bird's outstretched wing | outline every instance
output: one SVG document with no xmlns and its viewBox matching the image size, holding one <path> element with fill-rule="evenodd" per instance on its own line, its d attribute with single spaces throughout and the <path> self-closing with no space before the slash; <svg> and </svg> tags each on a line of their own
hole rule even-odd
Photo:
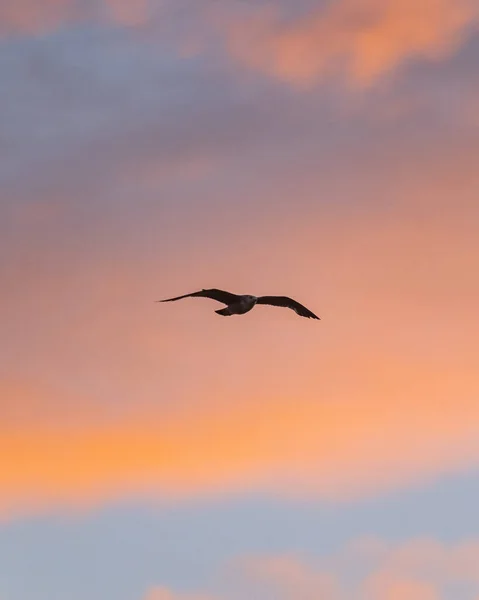
<svg viewBox="0 0 479 600">
<path fill-rule="evenodd" d="M 228 305 L 233 303 L 241 298 L 240 296 L 229 292 L 217 289 L 203 289 L 203 290 L 196 292 L 176 297 L 163 300 L 159 300 L 156 302 L 167 302 L 174 301 L 189 297 L 204 297 L 212 299 L 222 303 Z"/>
<path fill-rule="evenodd" d="M 257 304 L 262 304 L 289 308 L 295 311 L 299 315 L 303 317 L 315 319 L 321 319 L 308 309 L 298 302 L 288 297 L 284 296 L 260 296 L 257 301 Z"/>
</svg>

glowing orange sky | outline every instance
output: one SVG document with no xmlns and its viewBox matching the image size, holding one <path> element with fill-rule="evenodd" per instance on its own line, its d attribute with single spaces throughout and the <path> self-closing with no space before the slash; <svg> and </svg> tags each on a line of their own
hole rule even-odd
<svg viewBox="0 0 479 600">
<path fill-rule="evenodd" d="M 22 319 L 30 338 L 30 368 L 46 373 L 62 362 L 73 374 L 80 365 L 94 384 L 98 369 L 104 370 L 105 392 L 113 399 L 106 406 L 97 392 L 90 399 L 83 384 L 73 393 L 35 384 L 35 379 L 3 382 L 3 429 L 0 436 L 1 454 L 10 458 L 0 466 L 3 509 L 62 501 L 75 505 L 152 490 L 175 495 L 259 489 L 324 497 L 350 497 L 425 479 L 479 464 L 479 444 L 477 434 L 479 381 L 477 376 L 475 343 L 470 336 L 479 288 L 469 276 L 477 259 L 468 237 L 450 238 L 446 261 L 435 256 L 442 246 L 443 218 L 436 224 L 418 229 L 401 221 L 339 223 L 321 238 L 321 282 L 311 276 L 318 237 L 313 229 L 296 224 L 289 232 L 295 235 L 294 251 L 276 246 L 280 260 L 283 252 L 298 263 L 294 271 L 269 273 L 268 289 L 294 290 L 324 318 L 317 323 L 301 320 L 293 313 L 261 307 L 243 319 L 221 321 L 212 313 L 213 303 L 203 299 L 158 306 L 149 295 L 167 287 L 169 294 L 184 291 L 180 286 L 152 285 L 154 271 L 124 272 L 124 280 L 110 282 L 102 264 L 85 263 L 73 274 L 76 282 L 88 273 L 89 287 L 81 298 L 88 305 L 71 313 L 77 286 L 69 290 L 68 275 L 62 282 L 32 273 L 10 301 L 11 319 Z M 259 286 L 261 276 L 249 260 L 246 265 L 232 255 L 227 268 L 246 275 Z M 61 293 L 60 313 L 43 327 L 42 312 Z M 47 303 L 35 296 L 29 317 L 20 298 L 39 285 Z M 189 290 L 190 270 L 172 277 Z M 126 394 L 122 412 L 112 412 L 118 394 Z M 73 346 L 64 341 L 66 322 Z M 37 327 L 40 345 L 31 337 Z M 138 293 L 144 301 L 130 301 Z"/>
<path fill-rule="evenodd" d="M 340 388 L 341 396 L 337 398 L 317 393 L 318 381 L 332 365 L 327 362 L 313 375 L 305 370 L 299 375 L 305 378 L 302 395 L 292 396 L 279 392 L 270 397 L 261 383 L 257 395 L 245 400 L 241 395 L 241 386 L 228 396 L 228 404 L 210 395 L 194 407 L 168 416 L 159 412 L 127 418 L 116 424 L 55 426 L 40 422 L 2 431 L 0 446 L 3 456 L 9 457 L 0 470 L 3 508 L 11 509 L 16 505 L 63 501 L 75 505 L 103 499 L 155 490 L 167 495 L 209 494 L 214 492 L 265 489 L 285 494 L 340 498 L 361 495 L 477 465 L 479 457 L 476 422 L 479 416 L 475 390 L 478 382 L 470 371 L 438 374 L 420 367 L 392 367 L 389 361 L 383 364 L 375 356 L 372 370 L 370 360 L 356 362 L 357 373 L 349 371 L 350 382 Z"/>
<path fill-rule="evenodd" d="M 418 12 L 414 2 L 343 1 L 280 25 L 275 8 L 257 10 L 245 28 L 242 15 L 205 12 L 202 22 L 218 32 L 229 54 L 228 75 L 246 89 L 245 68 L 261 78 L 280 78 L 289 88 L 278 108 L 266 102 L 243 138 L 245 118 L 223 118 L 209 96 L 173 128 L 154 132 L 140 120 L 135 135 L 103 140 L 80 151 L 73 170 L 53 169 L 54 193 L 43 192 L 33 207 L 28 192 L 9 191 L 21 199 L 10 213 L 21 235 L 9 237 L 8 262 L 0 274 L 6 348 L 1 379 L 0 451 L 9 458 L 0 465 L 3 511 L 61 502 L 76 505 L 147 492 L 188 495 L 257 489 L 319 497 L 354 497 L 476 466 L 479 461 L 477 323 L 479 249 L 477 239 L 477 179 L 473 110 L 455 106 L 443 128 L 427 127 L 428 96 L 410 95 L 407 87 L 383 101 L 381 79 L 412 57 L 440 60 L 453 53 L 478 11 L 474 3 L 431 0 Z M 243 318 L 220 320 L 207 300 L 157 306 L 154 300 L 204 286 L 226 287 L 238 292 L 292 294 L 323 318 L 318 324 L 299 319 L 294 313 L 261 307 Z M 355 95 L 337 106 L 337 124 L 345 127 L 329 146 L 300 119 L 322 96 L 309 100 L 295 87 L 298 82 L 316 83 L 344 58 L 348 76 L 362 85 L 380 82 L 371 97 Z M 54 20 L 41 24 L 35 2 L 0 10 L 9 32 L 54 29 L 77 15 L 75 3 L 49 3 Z M 116 25 L 136 27 L 146 19 L 143 11 L 122 2 L 110 2 Z M 155 191 L 148 210 L 141 202 L 110 207 L 104 197 L 124 193 L 135 199 Z M 82 188 L 92 170 L 115 188 Z M 318 52 L 317 37 L 330 41 L 327 52 Z M 36 191 L 37 181 L 28 165 L 26 181 Z M 165 207 L 159 202 L 168 190 L 175 199 Z M 400 127 L 411 120 L 420 133 Z M 273 120 L 260 130 L 266 114 Z"/>
</svg>

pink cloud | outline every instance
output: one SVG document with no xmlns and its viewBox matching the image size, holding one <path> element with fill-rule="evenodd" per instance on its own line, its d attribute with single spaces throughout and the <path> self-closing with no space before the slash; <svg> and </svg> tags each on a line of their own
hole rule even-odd
<svg viewBox="0 0 479 600">
<path fill-rule="evenodd" d="M 280 556 L 276 557 L 263 557 L 245 560 L 237 565 L 250 586 L 256 590 L 257 585 L 263 593 L 257 596 L 269 598 L 268 591 L 272 593 L 271 597 L 285 599 L 301 598 L 301 600 L 316 600 L 320 598 L 327 600 L 340 600 L 340 594 L 338 581 L 335 575 L 330 573 L 317 571 L 306 565 L 296 558 L 288 556 Z"/>
<path fill-rule="evenodd" d="M 0 33 L 20 33 L 25 34 L 49 32 L 65 25 L 87 19 L 95 18 L 100 21 L 105 20 L 124 26 L 135 26 L 145 23 L 149 17 L 148 8 L 148 0 L 137 0 L 133 2 L 126 0 L 96 0 L 87 6 L 80 0 L 5 0 L 0 6 Z"/>
<path fill-rule="evenodd" d="M 38 1 L 32 0 L 7 0 L 0 4 L 0 34 L 11 32 L 31 33 L 40 31 L 41 32 L 49 31 L 55 29 L 75 16 L 75 3 L 67 0 L 42 0 Z"/>
<path fill-rule="evenodd" d="M 389 547 L 382 555 L 383 566 L 386 571 L 409 575 L 420 578 L 434 578 L 439 582 L 463 581 L 479 585 L 479 543 L 475 541 L 464 542 L 449 546 L 431 539 L 418 539 L 397 547 Z"/>
<path fill-rule="evenodd" d="M 407 578 L 400 578 L 387 572 L 379 572 L 370 577 L 364 586 L 365 590 L 365 597 L 370 600 L 441 600 L 437 588 L 433 585 L 423 581 Z"/>
<path fill-rule="evenodd" d="M 127 26 L 135 26 L 143 24 L 149 19 L 149 0 L 136 0 L 133 2 L 130 0 L 104 0 L 108 14 L 115 23 Z"/>
<path fill-rule="evenodd" d="M 229 562 L 217 573 L 214 596 L 208 592 L 193 594 L 176 594 L 166 588 L 160 587 L 152 589 L 144 600 L 247 600 L 254 598 L 273 600 L 348 600 L 353 597 L 359 600 L 442 600 L 449 585 L 467 585 L 471 595 L 479 593 L 479 578 L 469 570 L 473 563 L 477 573 L 478 541 L 449 545 L 433 540 L 410 540 L 402 544 L 392 545 L 383 540 L 360 540 L 343 547 L 336 554 L 307 559 L 294 555 L 266 555 L 239 557 Z"/>
<path fill-rule="evenodd" d="M 174 592 L 169 589 L 165 587 L 155 587 L 149 591 L 146 595 L 143 600 L 214 600 L 213 596 L 203 594 L 189 593 L 180 593 Z"/>
</svg>

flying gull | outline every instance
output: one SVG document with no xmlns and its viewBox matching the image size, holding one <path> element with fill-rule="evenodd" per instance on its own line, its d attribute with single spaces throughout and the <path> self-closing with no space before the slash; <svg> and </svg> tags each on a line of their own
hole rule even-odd
<svg viewBox="0 0 479 600">
<path fill-rule="evenodd" d="M 203 297 L 212 299 L 227 305 L 226 308 L 214 311 L 219 315 L 228 316 L 236 314 L 239 315 L 247 313 L 257 304 L 269 305 L 289 308 L 293 310 L 300 316 L 319 320 L 319 317 L 298 302 L 286 296 L 265 296 L 239 295 L 217 289 L 204 289 L 200 291 L 172 298 L 156 301 L 159 302 L 169 302 L 178 300 L 189 297 Z"/>
</svg>

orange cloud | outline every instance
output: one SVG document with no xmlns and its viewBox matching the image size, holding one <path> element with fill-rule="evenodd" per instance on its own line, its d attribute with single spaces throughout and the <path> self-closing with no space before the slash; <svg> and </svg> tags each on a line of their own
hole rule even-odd
<svg viewBox="0 0 479 600">
<path fill-rule="evenodd" d="M 183 32 L 174 43 L 184 55 L 200 53 L 206 49 L 213 33 L 219 31 L 227 48 L 233 57 L 249 67 L 299 86 L 308 85 L 324 77 L 345 74 L 355 85 L 366 85 L 411 59 L 415 58 L 437 60 L 453 53 L 476 26 L 479 13 L 475 0 L 425 0 L 419 4 L 413 0 L 340 0 L 323 4 L 296 19 L 286 19 L 276 4 L 249 6 L 246 18 L 239 17 L 233 4 L 205 6 L 195 16 L 195 32 Z M 152 17 L 148 0 L 97 0 L 87 8 L 77 0 L 7 0 L 0 8 L 0 34 L 12 31 L 26 33 L 51 31 L 67 23 L 84 19 L 109 20 L 119 25 L 132 27 L 148 24 Z M 168 16 L 173 3 L 164 5 L 164 18 Z"/>
<path fill-rule="evenodd" d="M 309 84 L 320 78 L 345 71 L 355 84 L 365 85 L 411 58 L 438 59 L 453 52 L 463 40 L 467 27 L 472 25 L 479 15 L 478 4 L 470 0 L 427 0 L 419 5 L 415 0 L 341 0 L 326 5 L 294 21 L 286 22 L 280 18 L 279 10 L 269 7 L 258 14 L 248 16 L 244 23 L 229 21 L 227 40 L 231 53 L 249 66 L 289 82 L 300 85 Z"/>
</svg>

